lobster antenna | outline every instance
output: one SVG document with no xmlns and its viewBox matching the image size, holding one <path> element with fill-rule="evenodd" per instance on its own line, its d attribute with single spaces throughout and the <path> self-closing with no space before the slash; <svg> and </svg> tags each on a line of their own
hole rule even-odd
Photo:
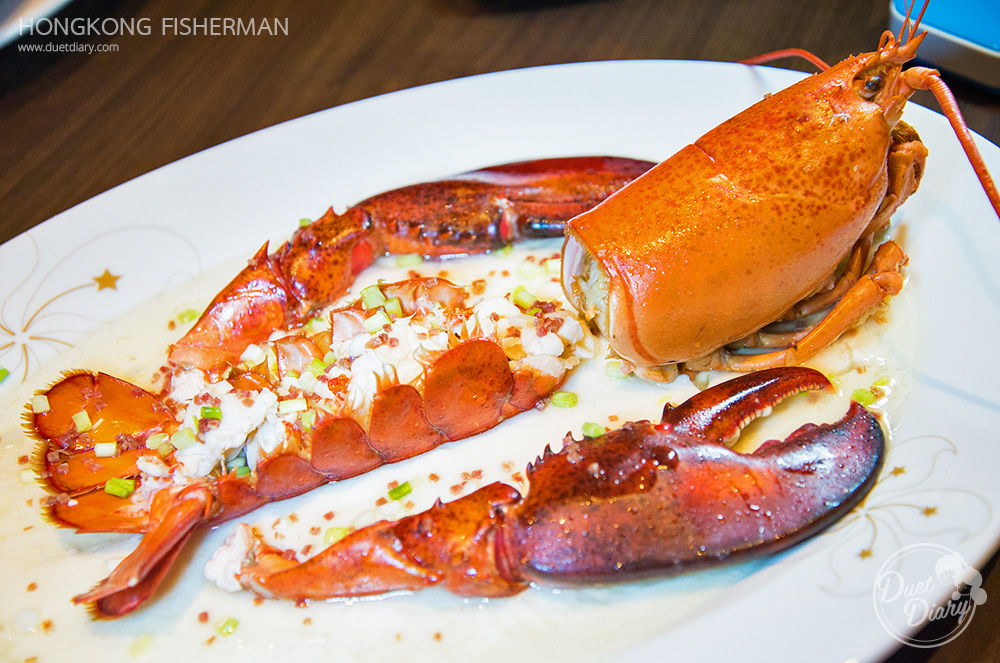
<svg viewBox="0 0 1000 663">
<path fill-rule="evenodd" d="M 769 52 L 739 61 L 739 64 L 751 65 L 762 64 L 778 59 L 793 57 L 803 58 L 811 63 L 821 71 L 825 71 L 831 68 L 829 64 L 811 52 L 798 48 L 790 48 Z"/>
<path fill-rule="evenodd" d="M 911 13 L 916 0 L 909 0 L 908 3 L 904 1 L 904 9 L 906 10 L 906 14 L 902 23 L 897 40 L 900 43 L 904 43 L 905 37 L 907 33 L 909 25 Z"/>
<path fill-rule="evenodd" d="M 918 30 L 923 17 L 929 4 L 930 0 L 925 0 L 920 12 L 917 17 L 915 22 L 911 23 L 910 17 L 915 7 L 916 0 L 910 0 L 909 6 L 906 9 L 906 16 L 902 26 L 898 41 L 901 44 L 912 39 Z"/>
<path fill-rule="evenodd" d="M 930 90 L 941 106 L 977 176 L 994 210 L 1000 217 L 1000 194 L 973 139 L 970 131 L 963 120 L 956 100 L 948 87 L 937 73 L 933 72 L 922 87 Z"/>
</svg>

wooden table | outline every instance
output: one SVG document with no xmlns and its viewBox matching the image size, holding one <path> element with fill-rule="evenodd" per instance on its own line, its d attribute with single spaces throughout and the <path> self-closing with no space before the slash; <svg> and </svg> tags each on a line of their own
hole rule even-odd
<svg viewBox="0 0 1000 663">
<path fill-rule="evenodd" d="M 875 47 L 888 21 L 888 1 L 838 0 L 804 3 L 781 0 L 597 0 L 586 2 L 531 0 L 285 0 L 252 4 L 231 0 L 150 0 L 143 2 L 76 0 L 60 16 L 100 18 L 151 19 L 151 34 L 84 38 L 84 43 L 110 46 L 115 52 L 23 53 L 14 44 L 0 53 L 0 241 L 5 241 L 68 208 L 118 184 L 207 147 L 304 114 L 402 88 L 486 72 L 562 62 L 648 58 L 733 61 L 788 46 L 804 47 L 831 62 Z M 991 563 L 984 571 L 989 599 L 967 631 L 945 647 L 929 650 L 903 649 L 891 661 L 1000 661 L 1000 576 Z M 287 21 L 288 36 L 174 36 L 159 29 L 163 18 L 272 17 Z M 1000 144 L 1000 107 L 997 96 L 957 82 L 953 86 L 971 129 Z M 54 39 L 35 37 L 21 43 L 47 43 Z M 787 65 L 810 71 L 809 64 L 792 62 Z M 775 624 L 775 638 L 782 638 L 782 624 Z M 820 660 L 805 652 L 802 660 Z"/>
</svg>

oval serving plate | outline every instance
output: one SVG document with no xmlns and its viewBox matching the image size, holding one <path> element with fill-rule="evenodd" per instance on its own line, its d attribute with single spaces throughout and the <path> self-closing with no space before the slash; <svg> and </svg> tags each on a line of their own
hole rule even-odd
<svg viewBox="0 0 1000 663">
<path fill-rule="evenodd" d="M 509 600 L 461 600 L 435 591 L 381 600 L 314 604 L 305 609 L 222 592 L 205 582 L 200 569 L 232 525 L 198 535 L 174 577 L 149 607 L 115 622 L 93 622 L 68 600 L 94 583 L 136 544 L 134 536 L 69 533 L 44 524 L 37 506 L 43 495 L 22 461 L 32 448 L 21 429 L 20 413 L 29 395 L 72 367 L 101 368 L 140 382 L 164 361 L 164 347 L 179 334 L 165 323 L 180 308 L 200 308 L 262 243 L 287 238 L 299 218 L 318 216 L 329 204 L 341 208 L 382 190 L 496 163 L 557 155 L 608 154 L 660 160 L 747 105 L 801 77 L 801 73 L 707 62 L 634 61 L 563 65 L 477 76 L 389 94 L 306 116 L 204 151 L 108 191 L 0 246 L 0 365 L 11 372 L 0 387 L 0 476 L 5 489 L 0 515 L 0 554 L 7 571 L 0 580 L 0 655 L 11 660 L 88 658 L 99 653 L 107 659 L 257 661 L 280 651 L 311 659 L 439 660 L 474 655 L 481 661 L 575 657 L 578 661 L 670 653 L 681 660 L 714 660 L 738 654 L 750 660 L 799 661 L 804 651 L 819 650 L 830 660 L 877 658 L 898 645 L 876 614 L 872 593 L 880 568 L 897 549 L 916 542 L 945 546 L 976 567 L 993 554 L 998 538 L 1000 393 L 990 370 L 1000 365 L 1000 268 L 992 258 L 1000 252 L 1000 227 L 942 115 L 911 104 L 905 114 L 931 149 L 923 186 L 897 215 L 896 224 L 910 258 L 907 289 L 917 326 L 904 370 L 914 382 L 896 421 L 884 476 L 864 504 L 829 531 L 784 555 L 759 563 L 632 586 L 579 591 L 533 590 Z M 277 521 L 288 514 L 344 508 L 384 491 L 387 481 L 449 467 L 503 461 L 510 438 L 529 437 L 532 445 L 509 456 L 527 459 L 595 415 L 585 407 L 621 408 L 620 418 L 655 417 L 669 391 L 654 391 L 618 380 L 613 398 L 599 397 L 603 370 L 596 364 L 575 372 L 571 388 L 582 393 L 577 413 L 535 412 L 514 419 L 487 434 L 251 514 L 247 522 Z M 1000 149 L 980 139 L 988 165 L 1000 174 Z M 229 637 L 215 633 L 215 623 L 230 616 L 241 624 Z M 384 264 L 362 278 L 378 279 Z"/>
</svg>

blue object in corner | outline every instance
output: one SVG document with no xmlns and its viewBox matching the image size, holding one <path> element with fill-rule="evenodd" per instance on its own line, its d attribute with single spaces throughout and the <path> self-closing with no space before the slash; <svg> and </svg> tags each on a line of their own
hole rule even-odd
<svg viewBox="0 0 1000 663">
<path fill-rule="evenodd" d="M 936 67 L 962 76 L 988 86 L 1000 89 L 1000 0 L 931 0 L 921 21 L 920 30 L 927 30 L 928 34 L 918 52 L 918 58 Z M 898 34 L 906 13 L 906 0 L 890 0 L 890 30 Z M 914 14 L 919 13 L 921 0 L 917 0 Z"/>
</svg>

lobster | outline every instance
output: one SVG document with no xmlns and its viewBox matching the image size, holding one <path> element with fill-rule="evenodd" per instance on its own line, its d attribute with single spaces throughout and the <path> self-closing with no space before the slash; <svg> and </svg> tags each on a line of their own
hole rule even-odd
<svg viewBox="0 0 1000 663">
<path fill-rule="evenodd" d="M 914 55 L 925 34 L 917 34 L 918 21 L 906 21 L 898 39 L 887 30 L 876 51 L 849 58 L 830 68 L 810 54 L 809 59 L 826 69 L 768 97 L 704 134 L 606 201 L 567 223 L 561 278 L 568 300 L 595 323 L 621 357 L 644 374 L 671 379 L 680 371 L 722 370 L 743 371 L 803 363 L 901 289 L 907 256 L 895 241 L 886 241 L 870 256 L 875 238 L 920 182 L 927 151 L 915 130 L 900 119 L 907 100 L 918 89 L 931 89 L 955 130 L 994 209 L 1000 214 L 1000 197 L 952 96 L 937 71 L 922 67 L 902 68 Z M 781 51 L 745 61 L 764 62 L 790 53 Z"/>
<path fill-rule="evenodd" d="M 276 335 L 276 364 L 311 355 L 307 344 L 281 340 L 284 330 L 305 323 L 378 255 L 400 252 L 435 257 L 494 250 L 519 237 L 551 235 L 565 230 L 561 280 L 567 298 L 605 334 L 615 352 L 640 375 L 662 379 L 709 368 L 744 371 L 803 362 L 901 288 L 906 254 L 891 240 L 870 255 L 876 236 L 920 182 L 926 150 L 915 131 L 898 118 L 913 89 L 930 89 L 946 102 L 950 97 L 934 70 L 900 68 L 913 56 L 921 38 L 908 21 L 899 39 L 886 32 L 876 52 L 849 59 L 760 102 L 653 169 L 645 162 L 604 158 L 547 161 L 491 168 L 472 176 L 392 191 L 306 226 L 273 255 L 265 245 L 170 352 L 170 379 L 193 373 L 252 392 L 268 372 L 246 364 L 248 353 Z M 93 454 L 93 436 L 67 424 L 71 412 L 103 417 L 103 429 L 123 452 L 148 448 L 177 425 L 161 413 L 158 398 L 112 378 L 70 376 L 47 392 L 62 413 L 50 431 L 40 413 L 29 416 L 34 430 L 44 439 L 37 456 L 44 480 L 57 490 L 53 518 L 85 530 L 149 531 L 134 553 L 95 590 L 76 599 L 94 605 L 97 616 L 123 615 L 148 598 L 194 526 L 230 517 L 336 477 L 313 463 L 312 434 L 289 430 L 291 453 L 276 455 L 273 476 L 268 465 L 157 491 L 144 509 L 118 508 L 94 488 L 120 476 L 134 476 L 138 466 L 124 452 L 108 460 Z M 542 370 L 541 385 L 519 391 L 517 373 L 475 384 L 457 418 L 488 408 L 487 426 L 548 396 L 559 380 Z M 507 489 L 491 488 L 486 513 L 524 513 L 560 499 L 560 477 L 574 483 L 573 452 L 532 471 L 550 486 L 522 500 Z M 410 414 L 401 430 L 420 431 L 437 440 L 428 397 L 403 389 L 393 412 Z M 636 424 L 607 438 L 640 449 L 651 449 L 666 429 Z M 772 540 L 791 543 L 820 524 L 791 517 Z M 970 138 L 967 151 L 995 208 L 1000 210 L 995 188 Z M 856 435 L 835 426 L 829 435 L 871 446 L 880 434 L 868 424 Z M 704 458 L 720 453 L 716 445 L 671 442 L 665 448 Z M 437 509 L 450 528 L 479 527 L 480 516 L 461 520 L 458 506 Z M 767 476 L 784 482 L 783 455 L 764 450 L 754 463 L 772 464 Z M 749 550 L 781 547 L 726 526 Z M 824 494 L 826 481 L 842 494 L 845 488 L 826 472 L 801 495 Z M 89 474 L 89 484 L 62 486 L 53 475 Z M 449 368 L 454 377 L 478 360 L 480 349 Z M 608 516 L 627 518 L 630 507 L 609 499 Z M 500 572 L 502 582 L 522 582 L 526 570 Z M 708 461 L 696 475 L 712 487 L 714 469 Z M 961 136 L 961 119 L 953 104 L 942 104 Z M 283 489 L 261 492 L 261 468 L 265 487 L 274 476 Z M 369 316 L 356 310 L 338 317 L 358 323 Z M 862 414 L 853 407 L 843 425 L 851 429 Z M 147 409 L 134 417 L 107 404 Z M 867 485 L 863 479 L 846 492 L 860 497 Z M 582 482 L 583 490 L 603 491 L 607 485 Z M 582 578 L 614 580 L 599 573 L 580 572 Z M 773 334 L 776 319 L 793 331 Z M 509 394 L 527 394 L 523 402 L 511 402 Z M 638 569 L 650 566 L 636 550 Z M 502 564 L 512 563 L 512 554 L 499 553 Z M 705 530 L 677 530 L 708 538 Z M 347 440 L 362 437 L 348 425 Z M 628 474 L 641 483 L 654 475 Z M 487 525 L 483 536 L 500 536 Z M 515 545 L 505 534 L 498 545 Z M 501 348 L 496 363 L 510 358 Z M 499 554 L 489 544 L 481 554 Z"/>
<path fill-rule="evenodd" d="M 51 522 L 89 532 L 145 533 L 138 547 L 98 586 L 73 600 L 89 604 L 95 617 L 119 617 L 137 608 L 155 591 L 193 531 L 203 524 L 214 525 L 279 500 L 425 452 L 445 442 L 472 436 L 532 407 L 552 394 L 580 359 L 592 356 L 594 340 L 588 328 L 557 303 L 522 297 L 483 297 L 483 287 L 461 287 L 440 278 L 417 278 L 368 286 L 357 301 L 318 315 L 317 308 L 334 302 L 351 281 L 336 277 L 347 245 L 353 272 L 374 258 L 376 245 L 427 255 L 484 252 L 519 237 L 552 234 L 570 216 L 598 201 L 652 164 L 628 159 L 582 157 L 510 164 L 374 196 L 339 216 L 330 211 L 269 257 L 266 244 L 171 351 L 172 365 L 161 369 L 162 386 L 156 394 L 107 374 L 75 370 L 31 400 L 25 426 L 39 441 L 33 461 L 41 483 L 52 492 L 45 511 Z"/>
<path fill-rule="evenodd" d="M 232 367 L 249 345 L 264 340 L 277 329 L 301 323 L 315 310 L 329 304 L 346 291 L 356 276 L 379 255 L 402 254 L 431 258 L 452 257 L 498 250 L 519 239 L 560 237 L 566 220 L 588 209 L 654 165 L 647 161 L 609 157 L 551 158 L 491 167 L 442 180 L 403 187 L 367 199 L 336 215 L 330 208 L 320 219 L 299 229 L 278 251 L 268 256 L 266 243 L 234 279 L 214 298 L 193 328 L 169 350 L 171 363 L 194 366 L 216 377 Z"/>
<path fill-rule="evenodd" d="M 823 425 L 806 424 L 782 441 L 767 442 L 750 455 L 727 449 L 742 427 L 788 396 L 807 389 L 831 388 L 827 378 L 811 368 L 793 367 L 771 369 L 735 378 L 701 392 L 679 406 L 666 405 L 660 423 L 633 422 L 595 438 L 565 439 L 558 454 L 549 449 L 527 469 L 529 488 L 526 495 L 503 483 L 492 483 L 452 502 L 391 522 L 383 521 L 358 529 L 302 563 L 265 544 L 244 524 L 226 540 L 241 565 L 228 570 L 241 586 L 265 597 L 303 601 L 417 590 L 437 585 L 462 596 L 503 597 L 522 592 L 530 583 L 573 586 L 640 580 L 735 562 L 780 551 L 822 530 L 855 506 L 874 484 L 882 463 L 884 440 L 878 419 L 856 402 L 839 422 Z"/>
<path fill-rule="evenodd" d="M 341 480 L 429 451 L 445 442 L 472 436 L 530 408 L 553 393 L 579 360 L 577 342 L 587 340 L 585 328 L 571 315 L 543 302 L 532 316 L 520 313 L 512 303 L 486 299 L 476 308 L 465 307 L 466 290 L 440 278 L 418 278 L 378 286 L 376 292 L 399 307 L 392 319 L 372 333 L 365 329 L 364 299 L 330 313 L 331 329 L 308 336 L 288 335 L 274 341 L 275 370 L 272 374 L 265 360 L 176 403 L 191 377 L 174 373 L 173 382 L 184 382 L 163 399 L 112 376 L 82 372 L 68 375 L 46 392 L 47 407 L 38 407 L 31 415 L 33 429 L 44 441 L 35 457 L 40 474 L 57 493 L 47 508 L 51 521 L 83 531 L 145 532 L 140 544 L 99 586 L 73 600 L 94 605 L 95 614 L 106 617 L 128 613 L 149 597 L 194 529 L 204 523 L 217 523 L 245 514 L 268 502 L 293 497 L 329 481 Z M 422 361 L 408 370 L 401 360 L 385 375 L 373 375 L 370 365 L 377 348 L 403 351 L 410 362 Z M 532 353 L 528 335 L 545 329 L 556 349 Z M 403 327 L 422 330 L 422 345 L 407 351 Z M 374 377 L 370 401 L 358 402 L 357 386 Z M 362 342 L 360 354 L 336 358 L 344 347 L 350 350 Z M 127 494 L 107 489 L 124 479 L 128 486 Z M 278 437 L 267 445 L 261 434 L 270 427 Z M 519 330 L 520 337 L 506 337 L 508 329 Z M 237 427 L 220 438 L 224 426 Z M 505 303 L 509 318 L 499 317 Z M 318 378 L 308 371 L 319 365 Z M 81 427 L 80 416 L 93 423 Z M 324 356 L 319 346 L 332 347 Z"/>
<path fill-rule="evenodd" d="M 678 408 L 667 408 L 660 423 L 636 422 L 592 440 L 565 439 L 562 452 L 546 451 L 528 470 L 530 489 L 525 497 L 505 484 L 492 484 L 460 499 L 402 519 L 363 527 L 302 564 L 265 544 L 243 525 L 231 539 L 242 565 L 231 573 L 241 586 L 265 596 L 304 600 L 374 594 L 440 585 L 463 596 L 509 596 L 533 583 L 580 584 L 618 582 L 675 573 L 784 549 L 835 520 L 865 495 L 879 471 L 884 440 L 877 421 L 856 402 L 836 425 L 807 427 L 746 457 L 723 449 L 720 444 L 788 390 L 822 385 L 823 378 L 808 370 L 787 367 L 807 360 L 901 289 L 907 256 L 893 240 L 871 250 L 893 214 L 919 186 L 927 151 L 915 130 L 900 119 L 906 102 L 916 89 L 930 89 L 942 104 L 998 216 L 1000 197 L 944 83 L 936 71 L 920 67 L 902 70 L 921 44 L 918 20 L 905 23 L 899 38 L 887 31 L 875 52 L 852 57 L 763 100 L 713 130 L 566 225 L 561 280 L 567 299 L 607 337 L 613 350 L 643 376 L 670 380 L 679 373 L 715 369 L 758 372 L 706 391 Z M 791 332 L 774 333 L 776 320 Z"/>
</svg>

